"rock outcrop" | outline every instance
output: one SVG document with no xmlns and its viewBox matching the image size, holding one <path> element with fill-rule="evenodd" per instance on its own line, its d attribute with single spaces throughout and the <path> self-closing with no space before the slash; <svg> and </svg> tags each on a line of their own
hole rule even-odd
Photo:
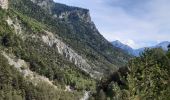
<svg viewBox="0 0 170 100">
<path fill-rule="evenodd" d="M 31 0 L 32 2 L 40 6 L 46 10 L 50 13 L 53 13 L 51 11 L 53 3 L 53 0 Z"/>
<path fill-rule="evenodd" d="M 56 47 L 59 54 L 63 55 L 67 59 L 71 62 L 73 63 L 80 69 L 91 75 L 91 77 L 98 77 L 102 75 L 100 73 L 93 70 L 91 70 L 97 66 L 93 65 L 89 65 L 85 59 L 79 55 L 72 49 L 66 45 L 66 44 L 56 37 L 55 37 L 53 33 L 49 32 L 46 31 L 46 35 L 43 35 L 42 38 L 43 42 L 47 44 L 51 47 Z"/>
<path fill-rule="evenodd" d="M 81 20 L 88 23 L 92 23 L 90 15 L 89 10 L 85 9 L 76 9 L 72 11 L 68 11 L 62 12 L 58 14 L 55 13 L 53 16 L 60 19 L 65 20 L 71 21 L 72 20 Z"/>
<path fill-rule="evenodd" d="M 15 67 L 15 69 L 16 67 L 18 71 L 22 73 L 24 77 L 35 85 L 36 85 L 42 82 L 45 83 L 50 84 L 48 85 L 52 86 L 57 89 L 57 86 L 53 85 L 53 83 L 47 78 L 43 76 L 38 75 L 37 73 L 33 72 L 29 69 L 29 63 L 28 63 L 21 59 L 16 58 L 14 55 L 10 54 L 10 55 L 4 52 L 2 53 L 4 57 L 8 60 L 9 64 L 10 65 Z"/>
<path fill-rule="evenodd" d="M 9 16 L 8 19 L 5 21 L 7 22 L 9 26 L 14 28 L 16 34 L 21 34 L 22 33 L 22 29 L 20 23 L 19 25 L 19 21 L 16 17 L 14 22 Z"/>
<path fill-rule="evenodd" d="M 38 5 L 49 12 L 51 14 L 56 18 L 63 20 L 84 20 L 82 21 L 92 23 L 89 11 L 90 10 L 76 7 L 70 7 L 66 5 L 62 4 L 58 4 L 56 3 L 52 0 L 30 0 L 34 3 Z"/>
<path fill-rule="evenodd" d="M 8 9 L 8 0 L 0 0 L 0 7 L 3 9 Z"/>
</svg>

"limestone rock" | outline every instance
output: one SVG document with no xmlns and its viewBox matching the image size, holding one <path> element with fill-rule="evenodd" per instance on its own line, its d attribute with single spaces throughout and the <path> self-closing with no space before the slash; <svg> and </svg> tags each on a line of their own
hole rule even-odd
<svg viewBox="0 0 170 100">
<path fill-rule="evenodd" d="M 91 70 L 97 66 L 93 65 L 89 65 L 87 60 L 86 60 L 81 56 L 74 51 L 74 50 L 69 47 L 63 42 L 61 40 L 54 36 L 54 34 L 50 32 L 46 32 L 46 35 L 43 35 L 42 38 L 43 42 L 47 44 L 52 47 L 56 47 L 59 54 L 60 54 L 66 57 L 66 59 L 70 60 L 69 61 L 73 63 L 80 69 L 91 75 L 91 77 L 95 77 L 93 78 L 100 77 L 101 75 L 101 73 L 97 72 L 93 70 Z"/>
<path fill-rule="evenodd" d="M 5 53 L 4 51 L 3 53 L 2 53 L 4 57 L 8 60 L 9 64 L 10 65 L 15 67 L 15 69 L 16 67 L 18 71 L 23 74 L 23 76 L 35 85 L 36 85 L 42 82 L 45 83 L 46 83 L 55 88 L 56 89 L 57 89 L 57 85 L 56 87 L 52 82 L 53 81 L 51 81 L 47 78 L 44 76 L 38 75 L 38 74 L 34 72 L 29 69 L 29 64 L 23 60 L 21 59 L 16 58 L 14 55 Z"/>
<path fill-rule="evenodd" d="M 3 9 L 8 9 L 8 0 L 0 0 L 0 7 Z"/>
</svg>

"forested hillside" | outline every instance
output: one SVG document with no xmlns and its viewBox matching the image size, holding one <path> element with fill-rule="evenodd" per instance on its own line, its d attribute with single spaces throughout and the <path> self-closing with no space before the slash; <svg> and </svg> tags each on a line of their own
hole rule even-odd
<svg viewBox="0 0 170 100">
<path fill-rule="evenodd" d="M 48 29 L 58 35 L 66 44 L 72 48 L 79 54 L 83 57 L 87 59 L 91 64 L 92 62 L 93 67 L 100 72 L 102 72 L 98 70 L 107 71 L 111 69 L 115 70 L 117 68 L 124 65 L 128 58 L 129 58 L 128 54 L 124 53 L 122 50 L 112 46 L 107 40 L 103 38 L 103 37 L 98 31 L 93 23 L 90 18 L 89 11 L 86 9 L 79 8 L 75 7 L 71 7 L 61 4 L 57 4 L 53 2 L 51 1 L 53 0 L 40 0 L 34 3 L 29 0 L 11 0 L 11 7 L 21 13 L 26 15 L 27 16 L 31 17 L 49 27 L 48 28 Z M 43 5 L 42 1 L 47 2 L 48 6 L 47 5 Z M 49 12 L 43 11 L 47 9 L 51 11 L 47 11 Z M 39 8 L 42 7 L 43 9 Z M 50 12 L 51 14 L 47 13 Z M 41 6 L 36 6 L 39 5 Z"/>
<path fill-rule="evenodd" d="M 89 10 L 81 8 L 68 6 L 63 4 L 55 3 L 51 0 L 0 0 L 0 100 L 84 100 L 88 99 L 93 100 L 169 100 L 170 94 L 170 78 L 170 49 L 167 53 L 161 49 L 155 49 L 147 50 L 139 57 L 135 58 L 122 50 L 114 46 L 103 37 L 98 31 L 90 17 Z"/>
<path fill-rule="evenodd" d="M 90 19 L 89 11 L 85 9 L 74 7 L 72 7 L 61 4 L 54 3 L 52 0 L 0 0 L 0 58 L 0 69 L 1 67 L 0 76 L 0 89 L 0 99 L 5 100 L 78 100 L 84 97 L 85 93 L 89 93 L 88 96 L 91 94 L 96 92 L 96 82 L 102 77 L 107 75 L 107 73 L 110 73 L 125 65 L 130 57 L 129 55 L 117 48 L 111 45 L 98 31 L 95 27 L 94 23 Z"/>
<path fill-rule="evenodd" d="M 162 49 L 152 49 L 150 50 L 145 50 L 145 52 L 138 57 L 135 58 L 130 61 L 127 67 L 122 69 L 122 68 L 117 72 L 114 73 L 107 78 L 104 78 L 99 84 L 98 91 L 97 95 L 93 96 L 99 100 L 106 100 L 107 98 L 112 100 L 169 100 L 170 98 L 170 58 L 169 53 L 170 55 L 170 49 L 169 51 L 165 53 Z"/>
</svg>

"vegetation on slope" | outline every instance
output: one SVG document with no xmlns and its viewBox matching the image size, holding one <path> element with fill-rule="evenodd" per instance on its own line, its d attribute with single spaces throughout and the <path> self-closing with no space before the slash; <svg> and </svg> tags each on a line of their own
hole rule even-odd
<svg viewBox="0 0 170 100">
<path fill-rule="evenodd" d="M 95 81 L 89 77 L 90 76 L 75 67 L 75 65 L 71 63 L 60 55 L 55 49 L 56 48 L 51 48 L 46 45 L 40 40 L 36 39 L 36 40 L 31 37 L 35 34 L 37 34 L 35 35 L 41 34 L 45 26 L 30 18 L 25 16 L 22 14 L 11 9 L 7 12 L 3 10 L 0 10 L 0 30 L 1 28 L 0 35 L 0 64 L 1 72 L 0 70 L 1 79 L 1 83 L 0 84 L 1 88 L 0 93 L 1 97 L 0 99 L 7 100 L 34 100 L 32 99 L 39 100 L 48 100 L 46 99 L 55 100 L 77 100 L 81 98 L 84 89 L 85 90 L 91 90 L 91 91 L 95 90 Z M 30 69 L 35 72 L 36 72 L 41 75 L 48 77 L 58 88 L 58 90 L 52 88 L 50 85 L 46 84 L 41 84 L 41 83 L 35 86 L 21 75 L 14 67 L 9 65 L 7 60 L 1 54 L 2 51 L 6 51 L 7 53 L 11 53 L 15 55 L 16 57 L 24 60 L 30 64 Z M 14 27 L 8 25 L 6 21 L 8 17 L 6 16 L 8 16 L 13 20 L 17 18 L 21 25 L 22 25 L 22 36 L 20 34 L 16 34 L 14 30 Z M 65 88 L 68 84 L 73 90 L 72 92 L 66 91 L 65 92 Z M 23 39 L 22 38 L 22 37 L 23 36 L 27 38 Z"/>
<path fill-rule="evenodd" d="M 79 16 L 75 14 L 79 12 L 75 11 L 83 12 L 87 15 L 88 10 L 83 9 L 74 7 L 70 7 L 65 5 L 59 4 L 53 4 L 51 10 L 52 14 L 50 14 L 43 9 L 39 6 L 38 6 L 29 0 L 10 0 L 10 5 L 11 9 L 14 9 L 19 12 L 44 24 L 54 33 L 55 33 L 68 45 L 76 51 L 82 56 L 87 59 L 88 59 L 89 63 L 94 64 L 98 67 L 96 70 L 107 73 L 112 71 L 119 67 L 123 66 L 128 61 L 126 60 L 130 57 L 128 55 L 119 49 L 114 47 L 105 39 L 99 33 L 95 27 L 94 24 L 85 22 L 84 20 L 80 20 Z M 58 16 L 62 13 L 67 13 L 70 11 L 75 12 L 69 17 L 65 20 L 53 17 L 53 15 L 58 15 Z"/>
<path fill-rule="evenodd" d="M 128 67 L 131 69 L 125 71 L 129 74 L 122 75 L 122 71 L 126 70 L 122 70 L 111 75 L 110 78 L 103 80 L 99 86 L 98 95 L 95 97 L 102 96 L 100 100 L 106 100 L 106 98 L 110 98 L 114 100 L 169 100 L 170 98 L 170 59 L 169 54 L 170 50 L 166 53 L 161 49 L 153 49 L 149 50 L 146 50 L 140 57 L 134 58 L 134 59 L 130 61 Z"/>
<path fill-rule="evenodd" d="M 88 74 L 84 72 L 57 52 L 55 48 L 47 46 L 40 38 L 34 38 L 34 36 L 39 36 L 44 33 L 44 30 L 49 30 L 58 35 L 61 39 L 82 56 L 88 60 L 90 64 L 95 64 L 98 68 L 93 70 L 96 71 L 103 72 L 108 74 L 114 71 L 118 67 L 124 66 L 130 56 L 119 49 L 114 47 L 100 35 L 93 24 L 82 20 L 76 15 L 63 20 L 53 17 L 53 13 L 58 15 L 64 12 L 82 10 L 86 15 L 89 10 L 72 7 L 60 4 L 52 4 L 52 15 L 29 0 L 9 0 L 10 7 L 7 11 L 0 9 L 0 51 L 5 51 L 14 54 L 16 57 L 24 60 L 30 64 L 30 69 L 35 72 L 50 79 L 59 89 L 57 90 L 51 87 L 47 84 L 38 84 L 36 86 L 23 77 L 14 67 L 9 65 L 6 59 L 0 54 L 0 99 L 9 100 L 49 100 L 78 100 L 82 94 L 83 91 L 90 91 L 95 92 L 96 88 L 96 80 L 92 79 Z M 102 100 L 110 99 L 117 100 L 146 100 L 150 99 L 167 100 L 169 99 L 170 88 L 169 84 L 170 66 L 170 49 L 166 54 L 160 49 L 153 49 L 151 50 L 147 50 L 139 57 L 135 58 L 129 62 L 128 66 L 124 68 L 120 68 L 118 71 L 113 73 L 110 77 L 102 79 L 97 85 L 97 93 L 92 95 L 91 99 Z M 18 19 L 22 29 L 22 35 L 15 34 L 14 27 L 9 26 L 6 21 L 9 16 L 13 20 Z M 72 92 L 64 91 L 68 84 L 73 90 Z"/>
<path fill-rule="evenodd" d="M 35 86 L 32 82 L 30 82 L 22 76 L 20 72 L 18 72 L 18 70 L 12 66 L 9 65 L 8 62 L 4 56 L 0 54 L 0 90 L 0 100 L 77 100 L 81 98 L 80 96 L 83 94 L 76 92 L 73 93 L 69 92 L 63 90 L 55 89 L 48 84 L 40 83 Z"/>
</svg>

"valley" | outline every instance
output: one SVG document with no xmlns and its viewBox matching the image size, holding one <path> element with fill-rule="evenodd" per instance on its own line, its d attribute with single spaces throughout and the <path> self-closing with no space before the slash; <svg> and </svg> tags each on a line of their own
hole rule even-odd
<svg viewBox="0 0 170 100">
<path fill-rule="evenodd" d="M 149 100 L 153 98 L 157 100 L 168 100 L 170 88 L 169 84 L 170 66 L 170 53 L 169 42 L 163 43 L 144 51 L 142 55 L 136 54 L 132 48 L 117 41 L 115 43 L 111 43 L 103 37 L 96 27 L 95 23 L 92 21 L 89 10 L 83 8 L 70 6 L 63 4 L 57 3 L 52 0 L 0 0 L 0 100 Z M 163 47 L 159 48 L 156 47 Z"/>
</svg>

